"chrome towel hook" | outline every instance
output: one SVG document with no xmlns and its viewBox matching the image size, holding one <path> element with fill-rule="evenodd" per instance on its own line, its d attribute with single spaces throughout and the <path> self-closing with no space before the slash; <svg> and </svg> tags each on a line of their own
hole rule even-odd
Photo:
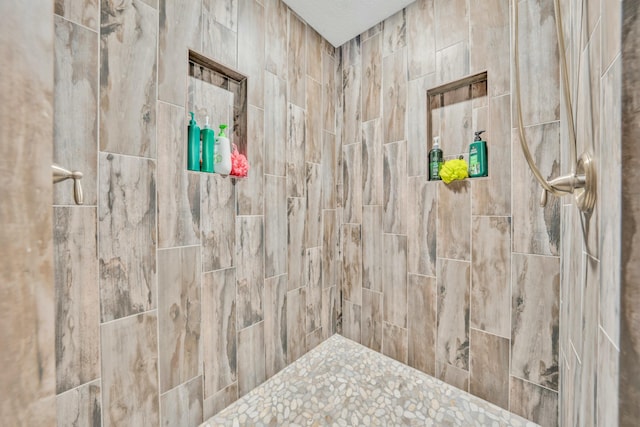
<svg viewBox="0 0 640 427">
<path fill-rule="evenodd" d="M 69 179 L 73 179 L 74 183 L 74 197 L 76 204 L 81 205 L 83 204 L 83 194 L 82 187 L 80 181 L 83 176 L 82 172 L 76 171 L 70 171 L 58 165 L 54 164 L 52 165 L 53 179 L 53 184 Z"/>
</svg>

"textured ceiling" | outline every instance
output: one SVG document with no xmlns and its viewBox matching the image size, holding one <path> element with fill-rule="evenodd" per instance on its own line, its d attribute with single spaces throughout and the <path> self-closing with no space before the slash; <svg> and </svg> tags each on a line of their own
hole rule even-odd
<svg viewBox="0 0 640 427">
<path fill-rule="evenodd" d="M 283 0 L 286 4 L 327 40 L 337 47 L 392 15 L 416 0 Z"/>
</svg>

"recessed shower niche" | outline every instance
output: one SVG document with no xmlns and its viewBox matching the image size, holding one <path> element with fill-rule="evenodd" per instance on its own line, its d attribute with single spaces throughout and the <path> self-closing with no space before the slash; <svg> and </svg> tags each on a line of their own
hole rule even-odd
<svg viewBox="0 0 640 427">
<path fill-rule="evenodd" d="M 193 112 L 199 127 L 203 129 L 207 116 L 211 128 L 217 136 L 221 124 L 228 125 L 226 133 L 231 143 L 237 147 L 240 154 L 247 155 L 248 150 L 247 133 L 247 77 L 239 72 L 189 49 L 187 112 Z"/>
<path fill-rule="evenodd" d="M 487 140 L 487 146 L 491 144 L 488 118 L 489 114 L 489 105 L 487 93 L 487 71 L 468 76 L 427 90 L 427 152 L 432 149 L 434 137 L 440 136 L 440 147 L 443 151 L 445 161 L 463 156 L 465 160 L 469 161 L 469 145 L 474 140 L 474 131 L 487 130 L 482 139 Z M 491 166 L 488 173 L 491 174 Z"/>
</svg>

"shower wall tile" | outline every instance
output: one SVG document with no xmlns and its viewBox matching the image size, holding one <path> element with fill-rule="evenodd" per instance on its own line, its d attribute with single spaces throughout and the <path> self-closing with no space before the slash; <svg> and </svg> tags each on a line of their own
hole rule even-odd
<svg viewBox="0 0 640 427">
<path fill-rule="evenodd" d="M 211 271 L 231 267 L 235 265 L 234 259 L 237 245 L 235 226 L 236 222 L 235 207 L 235 187 L 230 180 L 218 174 L 200 174 L 201 180 L 200 186 L 201 190 L 201 235 L 203 258 L 202 271 Z"/>
<path fill-rule="evenodd" d="M 188 73 L 188 49 L 193 49 L 199 52 L 203 51 L 202 46 L 202 37 L 201 22 L 202 10 L 200 2 L 194 3 L 187 0 L 160 0 L 158 11 L 159 15 L 158 50 L 158 99 L 179 106 L 185 106 L 186 81 L 185 77 Z M 158 117 L 159 126 L 163 124 L 162 118 Z M 184 113 L 181 122 L 183 126 L 185 120 Z M 204 54 L 211 54 L 208 49 Z"/>
<path fill-rule="evenodd" d="M 292 290 L 305 285 L 302 279 L 303 271 L 304 237 L 306 210 L 305 199 L 301 198 L 287 198 L 288 208 L 287 218 L 288 230 L 288 289 Z"/>
<path fill-rule="evenodd" d="M 604 72 L 612 63 L 616 58 L 617 54 L 621 51 L 621 39 L 620 35 L 622 25 L 623 7 L 622 3 L 611 0 L 602 0 L 601 5 L 602 41 L 602 71 Z"/>
<path fill-rule="evenodd" d="M 202 349 L 204 384 L 204 398 L 208 399 L 224 388 L 236 382 L 237 378 L 237 351 L 236 340 L 237 322 L 236 271 L 233 267 L 228 269 L 210 272 L 202 274 Z"/>
<path fill-rule="evenodd" d="M 306 117 L 305 110 L 293 104 L 289 103 L 289 113 L 287 117 L 287 126 L 289 131 L 287 133 L 287 196 L 292 197 L 305 197 L 306 170 L 306 165 L 304 160 L 305 142 L 305 127 Z"/>
<path fill-rule="evenodd" d="M 469 0 L 469 7 L 470 24 L 469 43 L 470 65 L 471 73 L 486 71 L 489 75 L 488 84 L 488 92 L 491 97 L 503 95 L 510 92 L 510 3 L 502 0 L 490 0 L 489 2 L 481 0 Z"/>
<path fill-rule="evenodd" d="M 247 155 L 250 166 L 250 170 L 246 178 L 236 182 L 237 212 L 238 215 L 263 215 L 263 169 L 264 119 L 264 111 L 249 104 L 247 111 L 248 131 L 247 141 L 250 141 Z"/>
<path fill-rule="evenodd" d="M 160 426 L 196 426 L 203 422 L 203 405 L 202 382 L 202 376 L 198 376 L 192 380 L 169 391 L 161 396 L 161 401 Z"/>
<path fill-rule="evenodd" d="M 560 200 L 555 197 L 549 197 L 547 205 L 544 209 L 539 208 L 540 186 L 530 172 L 523 155 L 513 155 L 513 192 L 513 217 L 514 225 L 513 248 L 515 252 L 545 255 L 558 255 L 560 232 Z M 539 167 L 543 176 L 554 178 L 560 173 L 559 155 L 559 121 L 548 124 L 526 128 L 525 132 L 535 164 Z M 518 134 L 514 130 L 513 137 L 514 146 L 519 144 Z"/>
<path fill-rule="evenodd" d="M 287 351 L 288 363 L 292 363 L 306 353 L 306 287 L 301 287 L 287 292 L 286 308 L 287 312 L 286 316 L 287 320 Z"/>
<path fill-rule="evenodd" d="M 94 32 L 59 17 L 55 16 L 55 48 L 54 77 L 55 81 L 54 104 L 54 127 L 53 162 L 71 170 L 80 170 L 83 174 L 82 184 L 84 196 L 84 205 L 96 205 L 97 176 L 98 98 L 98 53 L 97 49 L 98 35 Z M 53 186 L 53 203 L 60 205 L 71 205 L 75 203 L 70 184 Z M 91 14 L 93 6 L 89 3 L 84 3 L 84 8 L 80 9 L 81 2 L 66 5 L 64 1 L 57 1 L 56 8 L 60 5 L 64 13 L 65 6 L 70 7 L 69 14 L 73 15 L 85 12 Z"/>
<path fill-rule="evenodd" d="M 200 267 L 201 263 L 199 246 L 187 247 L 158 251 L 158 318 L 159 330 L 163 332 L 159 336 L 159 356 L 160 392 L 163 393 L 197 376 L 199 372 L 200 358 L 201 314 Z"/>
<path fill-rule="evenodd" d="M 68 20 L 82 25 L 95 31 L 99 31 L 100 17 L 99 10 L 100 4 L 100 0 L 85 0 L 81 1 L 75 0 L 55 0 L 54 5 L 54 13 Z"/>
<path fill-rule="evenodd" d="M 382 123 L 380 118 L 362 123 L 362 166 L 362 205 L 381 205 L 383 200 L 383 174 L 381 170 L 383 163 L 383 154 Z"/>
<path fill-rule="evenodd" d="M 305 160 L 308 162 L 321 163 L 322 149 L 322 132 L 323 124 L 322 95 L 322 87 L 320 83 L 315 81 L 311 78 L 307 76 L 306 116 L 305 137 Z"/>
<path fill-rule="evenodd" d="M 444 101 L 454 103 L 436 111 L 434 115 L 439 113 L 441 143 L 448 154 L 447 157 L 452 156 L 456 157 L 460 154 L 464 154 L 467 159 L 468 155 L 469 142 L 472 141 L 474 128 L 472 128 L 473 120 L 473 100 L 460 100 L 461 92 L 467 92 L 467 88 L 459 91 L 444 94 Z"/>
<path fill-rule="evenodd" d="M 461 78 L 469 74 L 469 60 L 468 41 L 462 41 L 436 52 L 436 84 L 444 84 Z"/>
<path fill-rule="evenodd" d="M 447 363 L 465 371 L 469 371 L 469 300 L 470 262 L 442 259 L 438 259 L 437 284 L 438 291 L 437 300 L 437 335 L 436 356 L 438 361 Z"/>
<path fill-rule="evenodd" d="M 342 46 L 342 66 L 343 74 L 342 79 L 343 97 L 343 109 L 342 144 L 347 145 L 361 141 L 361 122 L 362 118 L 361 114 L 362 72 L 362 58 L 360 38 L 356 37 Z"/>
<path fill-rule="evenodd" d="M 465 370 L 457 368 L 449 364 L 438 361 L 436 361 L 436 377 L 441 380 L 457 388 L 468 392 L 469 388 L 469 372 Z"/>
<path fill-rule="evenodd" d="M 511 97 L 507 95 L 489 99 L 489 130 L 483 135 L 488 144 L 488 148 L 491 154 L 488 159 L 488 179 L 472 180 L 472 214 L 477 215 L 494 215 L 511 216 L 511 181 L 511 158 L 512 154 L 511 131 Z M 520 147 L 514 147 L 517 152 L 514 156 L 521 156 Z"/>
<path fill-rule="evenodd" d="M 438 257 L 453 259 L 466 260 L 470 260 L 470 246 L 469 237 L 471 234 L 471 186 L 469 181 L 455 181 L 448 185 L 437 185 L 438 191 L 438 212 L 437 233 L 438 237 L 437 252 Z"/>
<path fill-rule="evenodd" d="M 265 349 L 264 322 L 261 321 L 247 328 L 240 330 L 237 337 L 238 345 L 238 397 L 241 397 L 266 380 L 265 363 L 266 365 Z"/>
<path fill-rule="evenodd" d="M 157 133 L 158 143 L 158 170 L 162 172 L 158 174 L 157 208 L 158 224 L 158 244 L 160 248 L 195 245 L 200 243 L 200 178 L 198 174 L 186 172 L 186 157 L 185 142 L 187 138 L 187 128 L 185 124 L 185 109 L 162 102 L 158 102 L 158 117 L 159 121 Z"/>
<path fill-rule="evenodd" d="M 158 336 L 157 313 L 153 311 L 103 324 L 101 328 L 102 381 L 103 426 L 121 425 L 126 422 L 135 425 L 159 425 L 158 358 Z"/>
<path fill-rule="evenodd" d="M 621 104 L 622 60 L 616 59 L 602 79 L 602 99 L 601 118 L 603 139 L 600 146 L 598 175 L 599 179 L 598 188 L 607 189 L 598 193 L 598 199 L 597 203 L 606 208 L 601 209 L 599 226 L 601 239 L 599 250 L 601 265 L 600 294 L 600 324 L 615 345 L 620 346 L 620 290 L 618 285 L 621 281 L 621 246 L 618 237 L 621 233 L 622 213 L 621 191 L 622 163 L 621 144 L 617 143 L 622 140 L 621 127 L 616 124 L 621 123 L 621 108 L 617 107 Z"/>
<path fill-rule="evenodd" d="M 434 0 L 436 29 L 435 33 L 436 39 L 436 49 L 440 50 L 461 41 L 467 40 L 469 36 L 469 21 L 468 0 Z"/>
<path fill-rule="evenodd" d="M 323 210 L 323 235 L 322 256 L 322 289 L 338 285 L 338 278 L 337 274 L 338 262 L 339 236 L 338 234 L 340 229 L 337 216 L 335 210 Z"/>
<path fill-rule="evenodd" d="M 265 229 L 265 277 L 271 277 L 287 273 L 287 207 L 286 184 L 286 178 L 267 175 L 265 177 L 265 193 L 269 195 L 265 199 L 264 227 Z"/>
<path fill-rule="evenodd" d="M 408 109 L 407 116 L 408 124 L 407 133 L 408 137 L 407 142 L 407 149 L 409 154 L 407 160 L 407 176 L 419 176 L 428 175 L 427 128 L 427 90 L 435 85 L 435 74 L 432 73 L 426 76 L 415 79 L 408 82 Z"/>
<path fill-rule="evenodd" d="M 383 56 L 385 57 L 401 49 L 406 47 L 406 10 L 404 9 L 384 20 L 382 33 L 383 37 Z"/>
<path fill-rule="evenodd" d="M 382 263 L 383 273 L 383 293 L 384 321 L 403 328 L 407 328 L 407 237 L 399 235 L 383 234 L 382 242 L 383 250 L 383 259 Z"/>
<path fill-rule="evenodd" d="M 482 332 L 472 328 L 470 332 L 470 393 L 505 409 L 509 410 L 509 339 Z"/>
<path fill-rule="evenodd" d="M 437 214 L 437 196 L 438 184 L 428 182 L 425 176 L 419 177 L 409 177 L 408 182 L 408 200 L 407 204 L 408 250 L 408 272 L 436 277 Z"/>
<path fill-rule="evenodd" d="M 544 426 L 549 426 L 553 427 L 558 425 L 558 396 L 556 392 L 520 379 L 515 377 L 511 377 L 510 394 L 511 392 L 510 405 L 510 411 Z"/>
<path fill-rule="evenodd" d="M 238 0 L 203 0 L 203 6 L 215 20 L 234 32 L 238 30 L 237 24 L 238 6 Z"/>
<path fill-rule="evenodd" d="M 382 218 L 383 210 L 381 206 L 363 206 L 362 241 L 362 261 L 363 287 L 372 291 L 382 292 L 383 288 L 383 249 Z"/>
<path fill-rule="evenodd" d="M 206 420 L 212 417 L 238 399 L 238 385 L 237 382 L 216 393 L 211 397 L 203 401 L 203 419 Z"/>
<path fill-rule="evenodd" d="M 304 285 L 307 289 L 306 296 L 306 331 L 308 335 L 313 332 L 321 326 L 322 292 L 323 287 L 322 278 L 322 247 L 316 247 L 305 250 L 303 265 L 304 271 L 303 281 Z M 309 342 L 307 342 L 307 348 L 309 348 Z"/>
<path fill-rule="evenodd" d="M 596 404 L 597 422 L 597 426 L 616 425 L 618 422 L 618 408 L 617 401 L 619 386 L 619 352 L 600 327 L 598 333 L 598 348 L 597 352 L 598 358 L 596 370 L 597 381 L 595 393 L 597 400 Z"/>
<path fill-rule="evenodd" d="M 322 169 L 321 165 L 314 163 L 306 163 L 306 199 L 305 222 L 305 247 L 308 248 L 322 246 L 322 238 L 323 234 L 322 225 L 322 177 L 321 175 Z"/>
<path fill-rule="evenodd" d="M 472 239 L 473 243 L 472 262 L 471 302 L 470 322 L 471 326 L 480 330 L 504 337 L 510 337 L 511 329 L 510 305 L 511 277 L 511 221 L 509 217 L 473 217 L 472 224 Z"/>
<path fill-rule="evenodd" d="M 556 34 L 553 2 L 549 1 L 544 2 L 528 0 L 519 5 L 519 29 L 518 33 L 522 107 L 523 121 L 525 126 L 560 120 L 560 79 L 559 54 Z M 544 167 L 545 163 L 535 162 Z"/>
<path fill-rule="evenodd" d="M 322 78 L 323 90 L 323 127 L 322 125 L 323 130 L 336 134 L 336 108 L 335 101 L 337 94 L 336 89 L 336 71 L 337 69 L 335 57 L 323 51 L 322 56 L 323 74 Z"/>
<path fill-rule="evenodd" d="M 407 362 L 407 342 L 408 336 L 407 329 L 399 327 L 384 321 L 383 326 L 382 353 L 387 356 L 406 364 Z"/>
<path fill-rule="evenodd" d="M 307 347 L 306 350 L 307 352 L 313 349 L 319 345 L 322 342 L 323 338 L 323 328 L 318 328 L 312 332 L 308 334 L 307 333 L 306 342 Z"/>
<path fill-rule="evenodd" d="M 323 70 L 322 63 L 322 37 L 312 27 L 307 25 L 306 30 L 306 69 L 307 75 L 317 82 L 322 82 L 322 74 Z"/>
<path fill-rule="evenodd" d="M 238 69 L 248 76 L 247 91 L 247 99 L 249 104 L 263 109 L 265 99 L 270 99 L 264 97 L 265 89 L 265 41 L 266 37 L 265 28 L 266 27 L 264 6 L 256 0 L 238 1 Z"/>
<path fill-rule="evenodd" d="M 383 205 L 384 209 L 383 224 L 383 231 L 387 233 L 407 234 L 407 178 L 406 174 L 407 154 L 407 145 L 406 141 L 400 141 L 395 143 L 385 144 L 383 148 Z"/>
<path fill-rule="evenodd" d="M 354 304 L 347 300 L 343 301 L 343 328 L 342 335 L 349 339 L 359 343 L 361 342 L 361 305 Z"/>
<path fill-rule="evenodd" d="M 117 5 L 105 0 L 101 1 L 101 25 L 100 120 L 100 149 L 107 152 L 155 158 L 156 154 L 155 130 L 156 122 L 156 58 L 158 15 L 157 11 L 138 0 L 134 0 L 124 5 Z M 119 126 L 111 126 L 115 122 Z"/>
<path fill-rule="evenodd" d="M 514 253 L 512 257 L 512 322 L 511 345 L 512 356 L 511 365 L 511 374 L 526 380 L 554 390 L 558 389 L 558 349 L 557 345 L 559 330 L 559 258 L 518 254 Z"/>
<path fill-rule="evenodd" d="M 406 10 L 406 26 L 408 53 L 408 79 L 412 80 L 430 73 L 434 73 L 436 69 L 435 58 L 435 33 L 436 25 L 435 21 L 434 0 L 419 0 L 408 6 Z"/>
<path fill-rule="evenodd" d="M 53 253 L 55 289 L 55 337 L 56 391 L 60 393 L 100 377 L 99 336 L 99 314 L 98 263 L 95 255 L 97 243 L 96 234 L 97 223 L 96 208 L 53 207 Z"/>
<path fill-rule="evenodd" d="M 243 329 L 262 320 L 264 315 L 263 307 L 264 291 L 264 229 L 262 217 L 237 217 L 236 226 L 236 266 L 238 322 L 238 329 Z"/>
<path fill-rule="evenodd" d="M 269 41 L 265 59 L 265 69 L 271 73 L 283 79 L 287 79 L 287 70 L 288 66 L 287 57 L 287 7 L 282 0 L 263 0 L 265 11 L 265 18 L 266 26 L 265 39 Z M 264 100 L 268 100 L 267 96 Z"/>
<path fill-rule="evenodd" d="M 362 52 L 362 88 L 361 92 L 362 100 L 362 119 L 364 122 L 381 117 L 382 107 L 382 34 L 380 33 L 362 42 L 361 46 Z"/>
<path fill-rule="evenodd" d="M 344 223 L 354 223 L 358 224 L 362 222 L 362 202 L 363 192 L 362 181 L 363 177 L 362 172 L 362 143 L 356 143 L 343 146 L 343 153 L 344 159 L 342 172 L 344 185 L 343 189 Z"/>
<path fill-rule="evenodd" d="M 409 274 L 407 291 L 408 311 L 408 358 L 407 363 L 411 366 L 430 375 L 435 376 L 437 316 L 437 296 L 436 279 L 431 277 Z"/>
<path fill-rule="evenodd" d="M 335 135 L 326 131 L 323 131 L 322 160 L 322 190 L 323 198 L 322 207 L 325 209 L 335 209 L 337 205 L 337 176 L 338 172 L 337 165 L 337 154 L 339 147 L 338 141 Z"/>
<path fill-rule="evenodd" d="M 56 395 L 57 421 L 58 425 L 72 425 L 92 427 L 101 427 L 102 423 L 102 411 L 101 388 L 100 381 L 96 380 L 64 393 Z"/>
<path fill-rule="evenodd" d="M 362 300 L 362 252 L 363 248 L 362 245 L 361 226 L 352 224 L 342 224 L 341 240 L 343 264 L 342 277 L 342 287 L 343 299 L 352 303 L 360 305 Z"/>
<path fill-rule="evenodd" d="M 279 276 L 270 278 L 265 280 L 265 319 L 264 323 L 265 343 L 266 377 L 270 378 L 285 367 L 287 362 L 287 276 L 284 274 Z"/>
<path fill-rule="evenodd" d="M 323 341 L 336 333 L 337 307 L 337 299 L 336 286 L 330 286 L 332 287 L 322 289 L 321 314 L 322 336 Z"/>
<path fill-rule="evenodd" d="M 99 157 L 100 177 L 98 217 L 100 279 L 101 318 L 103 322 L 150 310 L 156 307 L 156 207 L 155 164 L 152 160 L 102 153 Z"/>
<path fill-rule="evenodd" d="M 393 142 L 402 140 L 406 138 L 406 120 L 407 98 L 407 49 L 403 48 L 383 58 L 383 69 L 382 88 L 385 95 L 383 105 L 383 116 L 384 138 L 385 143 Z"/>
<path fill-rule="evenodd" d="M 216 20 L 216 15 L 212 11 L 208 9 L 207 0 L 203 4 L 203 15 L 202 13 L 203 25 L 202 50 L 205 55 L 226 66 L 235 68 L 237 64 L 237 33 Z"/>
<path fill-rule="evenodd" d="M 288 49 L 288 72 L 287 76 L 288 90 L 288 101 L 301 108 L 305 108 L 306 80 L 306 71 L 305 67 L 306 51 L 306 45 L 305 41 L 306 27 L 305 23 L 298 18 L 297 15 L 289 11 L 289 18 Z"/>
<path fill-rule="evenodd" d="M 269 72 L 265 72 L 265 89 L 264 143 L 264 173 L 272 175 L 284 176 L 286 167 L 286 156 L 282 155 L 286 148 L 287 110 L 286 95 L 286 81 Z M 273 2 L 282 0 L 268 0 Z"/>
<path fill-rule="evenodd" d="M 365 345 L 373 350 L 380 352 L 382 351 L 382 332 L 383 328 L 382 313 L 382 293 L 371 291 L 367 289 L 363 289 L 362 294 L 361 327 L 361 344 Z"/>
</svg>

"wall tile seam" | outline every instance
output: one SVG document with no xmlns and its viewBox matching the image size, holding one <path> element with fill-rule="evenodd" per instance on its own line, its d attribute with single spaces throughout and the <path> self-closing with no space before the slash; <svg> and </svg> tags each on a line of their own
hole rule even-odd
<svg viewBox="0 0 640 427">
<path fill-rule="evenodd" d="M 447 261 L 462 262 L 471 263 L 471 256 L 470 254 L 469 259 L 460 259 L 445 257 L 440 256 L 436 256 L 436 261 L 439 260 Z"/>
<path fill-rule="evenodd" d="M 618 353 L 620 352 L 620 349 L 619 348 L 614 342 L 604 328 L 600 323 L 598 323 L 598 327 L 601 333 L 603 333 L 609 342 Z"/>
<path fill-rule="evenodd" d="M 559 395 L 559 390 L 554 390 L 545 386 L 536 383 L 531 381 L 512 374 L 510 372 L 509 377 L 511 378 L 509 379 L 514 378 L 537 387 L 547 390 L 547 391 L 555 393 L 557 395 Z"/>
<path fill-rule="evenodd" d="M 158 312 L 158 308 L 157 307 L 141 312 L 132 314 L 115 319 L 112 319 L 105 322 L 100 322 L 99 326 L 102 331 L 102 327 L 109 326 L 113 323 L 125 320 L 129 320 L 137 316 L 144 315 L 156 314 L 157 317 Z M 102 348 L 102 340 L 101 338 L 100 348 Z"/>
<path fill-rule="evenodd" d="M 159 98 L 159 93 L 158 95 L 158 99 L 156 99 L 156 109 L 159 104 L 163 104 L 169 106 L 171 106 L 177 108 L 186 110 L 186 105 L 181 105 L 168 101 Z M 157 123 L 156 125 L 156 135 L 157 133 L 157 128 L 159 127 Z M 186 167 L 185 170 L 187 170 Z M 186 115 L 185 118 L 186 120 Z"/>
<path fill-rule="evenodd" d="M 526 124 L 523 127 L 525 130 L 536 127 L 555 124 L 561 125 L 561 120 L 557 119 L 559 120 L 552 120 L 544 122 L 541 122 Z M 516 124 L 517 122 L 512 121 L 512 130 L 518 130 L 518 126 Z M 514 141 L 515 144 L 518 141 Z"/>
<path fill-rule="evenodd" d="M 530 256 L 544 258 L 558 259 L 558 260 L 562 257 L 559 255 L 537 254 L 531 253 L 519 252 L 512 250 L 511 253 L 513 255 L 526 256 Z"/>
<path fill-rule="evenodd" d="M 263 312 L 263 317 L 262 319 L 251 324 L 241 329 L 236 329 L 236 346 L 237 344 L 237 336 L 240 332 L 256 326 L 263 322 L 263 325 L 265 321 L 264 317 L 264 313 Z M 237 323 L 240 324 L 240 322 Z M 238 311 L 237 309 L 236 312 Z M 224 386 L 223 389 L 225 388 Z"/>
<path fill-rule="evenodd" d="M 102 154 L 118 156 L 135 159 L 144 160 L 149 160 L 155 162 L 157 162 L 157 158 L 127 154 L 120 153 L 108 151 L 99 150 L 98 155 Z M 99 168 L 99 164 L 98 165 L 98 170 Z"/>
<path fill-rule="evenodd" d="M 188 249 L 200 247 L 203 245 L 201 244 L 194 244 L 192 245 L 176 246 L 157 248 L 157 251 L 165 251 Z"/>
<path fill-rule="evenodd" d="M 507 337 L 499 334 L 487 331 L 471 326 L 469 326 L 469 331 L 473 330 L 477 332 L 496 337 L 505 339 L 511 341 L 511 336 Z"/>
<path fill-rule="evenodd" d="M 569 336 L 568 340 L 570 347 L 578 362 L 578 364 L 582 365 L 582 361 L 580 356 L 577 351 L 571 338 Z"/>
<path fill-rule="evenodd" d="M 619 59 L 620 61 L 622 56 L 622 52 L 623 51 L 619 50 L 611 61 L 611 63 L 607 65 L 605 70 L 603 72 L 602 68 L 604 68 L 602 63 L 600 64 L 601 66 L 601 79 L 605 78 L 605 77 L 614 66 Z M 602 57 L 601 59 L 602 62 Z M 622 70 L 621 73 L 622 75 Z M 602 52 L 601 55 L 602 56 Z"/>
<path fill-rule="evenodd" d="M 175 391 L 179 388 L 184 386 L 187 384 L 199 378 L 197 377 L 202 377 L 202 381 L 204 382 L 204 372 L 198 372 L 196 375 L 175 386 L 168 390 L 164 392 L 160 392 L 160 387 L 158 387 L 159 397 L 160 399 L 170 393 Z M 223 389 L 225 388 L 227 387 L 223 387 Z M 204 398 L 204 394 L 203 392 L 203 396 Z"/>
<path fill-rule="evenodd" d="M 98 377 L 87 381 L 74 387 L 59 393 L 56 393 L 55 396 L 56 398 L 64 395 L 71 392 L 77 391 L 81 388 L 85 386 L 90 385 L 93 383 L 96 383 L 101 382 L 101 376 Z"/>
<path fill-rule="evenodd" d="M 81 23 L 69 18 L 62 15 L 60 15 L 54 12 L 54 17 L 58 17 L 67 22 L 92 32 L 96 34 L 98 36 L 100 36 L 100 31 L 95 29 L 93 29 Z"/>
<path fill-rule="evenodd" d="M 85 204 L 81 205 L 71 204 L 52 204 L 53 209 L 54 208 L 80 208 L 78 209 L 87 208 L 97 208 L 99 204 Z"/>
</svg>

